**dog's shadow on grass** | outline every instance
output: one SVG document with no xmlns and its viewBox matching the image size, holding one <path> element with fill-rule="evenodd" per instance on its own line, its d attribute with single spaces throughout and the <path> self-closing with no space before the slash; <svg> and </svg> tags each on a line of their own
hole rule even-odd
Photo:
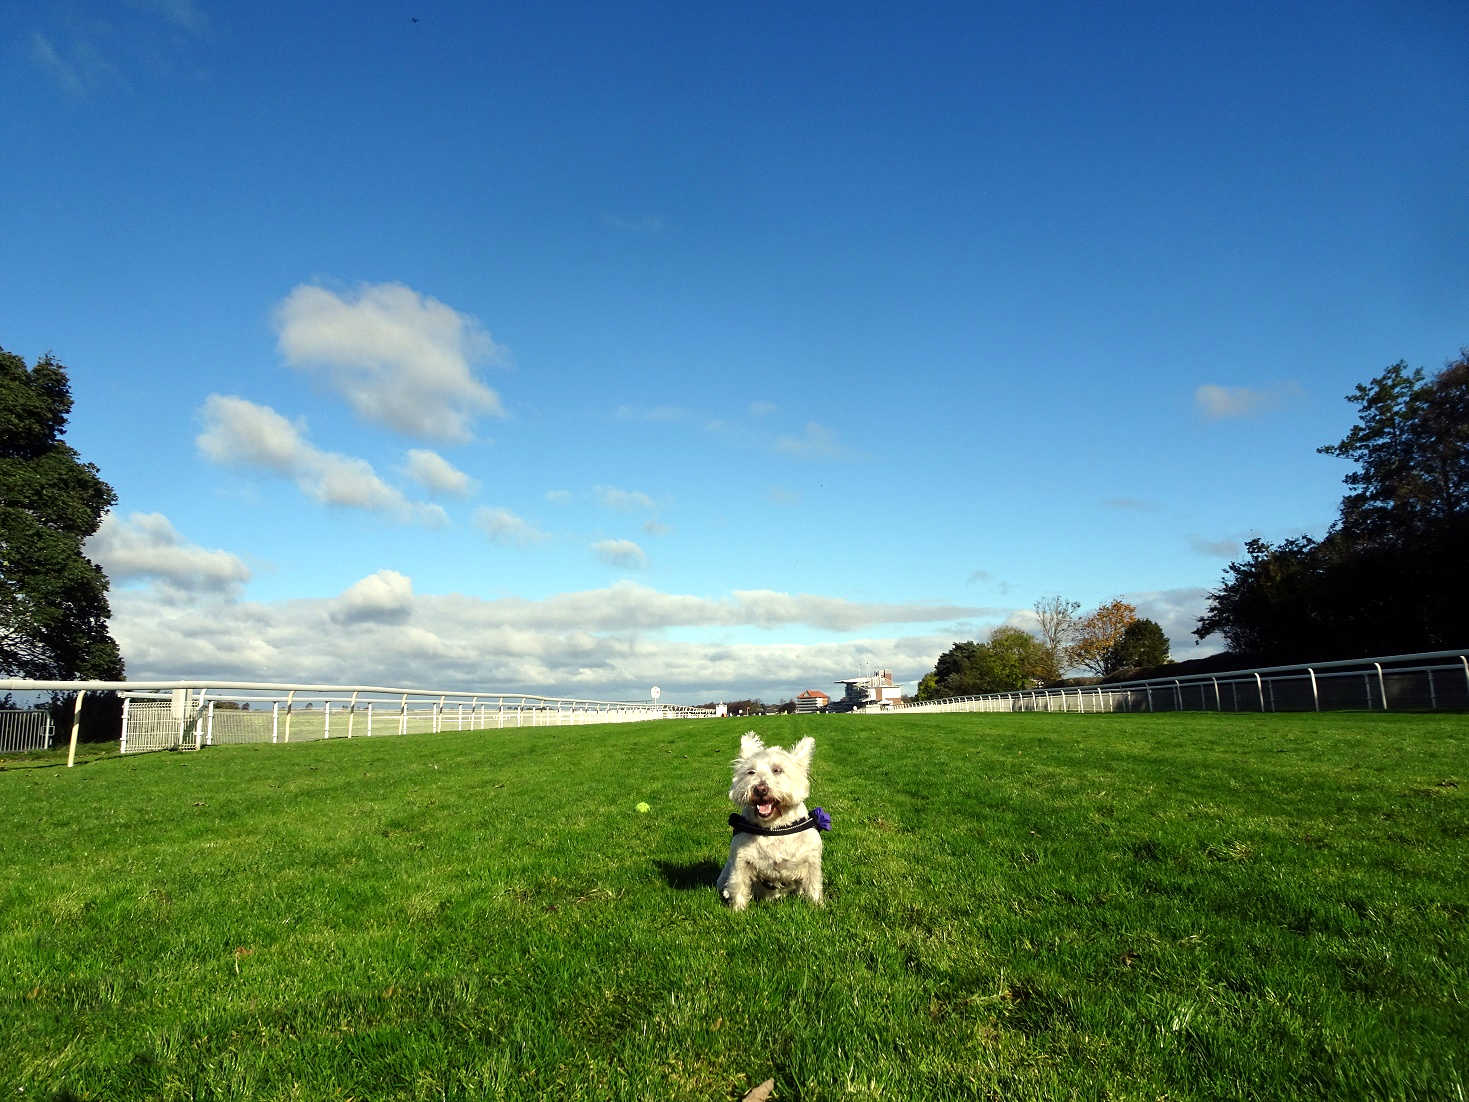
<svg viewBox="0 0 1469 1102">
<path fill-rule="evenodd" d="M 662 877 L 669 886 L 680 891 L 711 889 L 714 885 L 722 866 L 719 862 L 708 860 L 703 860 L 690 863 L 677 863 L 662 861 L 655 862 Z"/>
</svg>

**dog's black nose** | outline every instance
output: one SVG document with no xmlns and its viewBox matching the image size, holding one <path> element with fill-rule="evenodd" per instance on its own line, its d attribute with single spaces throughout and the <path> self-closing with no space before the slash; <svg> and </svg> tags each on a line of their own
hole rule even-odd
<svg viewBox="0 0 1469 1102">
<path fill-rule="evenodd" d="M 762 800 L 769 795 L 769 789 L 765 784 L 761 783 L 756 785 L 752 791 L 753 795 Z"/>
</svg>

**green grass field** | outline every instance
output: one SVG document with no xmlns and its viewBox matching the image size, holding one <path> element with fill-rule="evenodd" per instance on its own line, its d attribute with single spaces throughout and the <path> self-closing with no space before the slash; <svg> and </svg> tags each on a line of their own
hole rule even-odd
<svg viewBox="0 0 1469 1102">
<path fill-rule="evenodd" d="M 69 771 L 61 753 L 0 762 L 0 1095 L 27 1099 L 734 1099 L 773 1076 L 776 1099 L 1463 1098 L 1469 1068 L 1469 719 L 1461 715 L 1032 715 L 711 719 L 401 737 L 117 758 L 97 750 Z M 776 743 L 816 737 L 813 796 L 835 819 L 826 841 L 826 908 L 790 901 L 729 914 L 711 888 L 728 846 L 728 764 L 747 725 Z"/>
</svg>

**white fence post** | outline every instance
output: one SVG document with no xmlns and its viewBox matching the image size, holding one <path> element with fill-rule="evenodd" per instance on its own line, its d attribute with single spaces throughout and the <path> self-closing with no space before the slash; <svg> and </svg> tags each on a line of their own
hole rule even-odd
<svg viewBox="0 0 1469 1102">
<path fill-rule="evenodd" d="M 74 700 L 74 711 L 67 765 L 69 769 L 74 766 L 75 760 L 76 748 L 79 736 L 81 714 L 86 691 L 78 691 Z"/>
</svg>

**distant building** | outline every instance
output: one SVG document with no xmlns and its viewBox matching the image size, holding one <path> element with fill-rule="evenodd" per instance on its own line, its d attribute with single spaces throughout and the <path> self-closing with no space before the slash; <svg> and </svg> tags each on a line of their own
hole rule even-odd
<svg viewBox="0 0 1469 1102">
<path fill-rule="evenodd" d="M 843 680 L 836 683 L 846 686 L 841 706 L 850 710 L 870 708 L 890 708 L 901 704 L 901 688 L 894 684 L 890 670 L 879 670 L 868 676 Z"/>
<path fill-rule="evenodd" d="M 824 710 L 830 705 L 830 697 L 821 691 L 808 689 L 798 694 L 794 699 L 795 711 L 799 713 L 806 712 L 816 712 Z"/>
</svg>

